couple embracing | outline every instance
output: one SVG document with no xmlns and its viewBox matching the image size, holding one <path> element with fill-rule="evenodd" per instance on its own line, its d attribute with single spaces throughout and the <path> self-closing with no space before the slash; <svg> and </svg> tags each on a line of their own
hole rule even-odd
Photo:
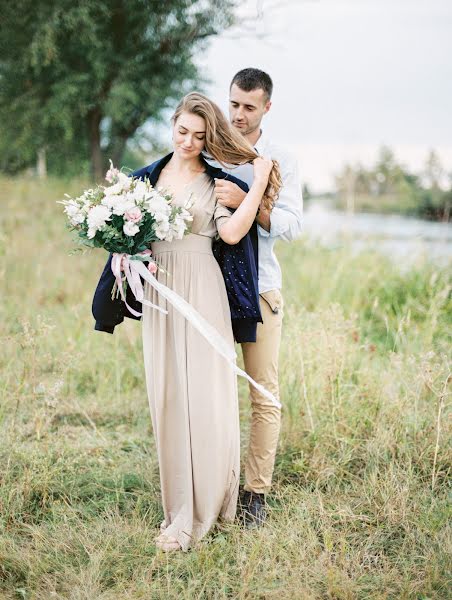
<svg viewBox="0 0 452 600">
<path fill-rule="evenodd" d="M 302 207 L 301 185 L 295 161 L 266 137 L 259 125 L 271 106 L 272 81 L 266 73 L 257 69 L 244 69 L 236 74 L 231 83 L 229 104 L 230 124 L 216 104 L 199 93 L 190 93 L 181 100 L 173 116 L 173 153 L 132 174 L 172 193 L 174 203 L 183 205 L 190 197 L 193 220 L 190 234 L 179 240 L 151 243 L 152 254 L 162 268 L 156 275 L 159 280 L 187 300 L 230 345 L 241 342 L 246 372 L 278 399 L 278 359 L 282 321 L 281 271 L 273 251 L 275 239 L 293 240 L 300 234 Z M 222 356 L 213 351 L 205 339 L 146 282 L 145 298 L 168 311 L 167 315 L 142 305 L 143 349 L 147 390 L 158 457 L 164 518 L 155 544 L 164 551 L 186 550 L 205 535 L 219 519 L 230 523 L 236 517 L 238 499 L 245 527 L 260 527 L 266 519 L 265 496 L 270 489 L 280 426 L 281 408 L 254 387 L 250 386 L 252 411 L 244 488 L 239 498 L 240 460 L 240 434 L 236 375 Z M 113 333 L 114 328 L 125 316 L 132 317 L 122 301 L 110 299 L 114 279 L 109 258 L 92 301 L 97 330 Z M 141 309 L 132 297 L 127 302 Z"/>
</svg>

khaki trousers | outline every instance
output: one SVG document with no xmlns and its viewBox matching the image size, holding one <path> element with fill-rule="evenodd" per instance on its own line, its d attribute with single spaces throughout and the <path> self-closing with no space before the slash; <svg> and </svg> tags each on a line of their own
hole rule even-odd
<svg viewBox="0 0 452 600">
<path fill-rule="evenodd" d="M 245 467 L 245 482 L 244 489 L 258 493 L 268 493 L 271 485 L 281 420 L 281 410 L 250 385 L 250 397 L 252 410 L 250 428 L 250 435 L 248 451 Z M 278 368 L 278 361 L 281 336 L 283 312 L 283 300 L 280 290 L 276 289 L 260 294 L 260 304 L 263 322 L 257 324 L 257 337 L 255 343 L 241 343 L 245 369 L 249 375 L 279 399 Z"/>
</svg>

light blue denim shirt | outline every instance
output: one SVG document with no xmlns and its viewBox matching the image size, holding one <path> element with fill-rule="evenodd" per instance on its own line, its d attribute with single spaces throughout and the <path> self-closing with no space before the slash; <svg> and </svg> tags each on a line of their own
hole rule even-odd
<svg viewBox="0 0 452 600">
<path fill-rule="evenodd" d="M 281 269 L 274 251 L 274 244 L 277 239 L 288 241 L 294 240 L 301 235 L 303 203 L 302 192 L 302 185 L 297 161 L 294 156 L 282 147 L 270 140 L 262 133 L 254 148 L 259 154 L 279 161 L 282 180 L 282 186 L 279 196 L 271 213 L 269 233 L 258 225 L 259 272 L 259 292 L 263 293 L 275 289 L 282 289 L 282 278 Z M 250 187 L 253 181 L 253 166 L 249 164 L 225 168 L 221 166 L 222 170 L 246 182 Z"/>
</svg>

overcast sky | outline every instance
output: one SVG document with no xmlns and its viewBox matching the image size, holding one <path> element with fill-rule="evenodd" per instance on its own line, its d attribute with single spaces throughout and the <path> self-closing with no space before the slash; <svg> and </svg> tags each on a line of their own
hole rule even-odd
<svg viewBox="0 0 452 600">
<path fill-rule="evenodd" d="M 263 123 L 267 132 L 298 154 L 304 178 L 317 192 L 332 186 L 332 175 L 346 161 L 374 162 L 379 146 L 384 143 L 394 148 L 398 157 L 413 169 L 420 169 L 430 148 L 437 149 L 446 167 L 452 172 L 452 0 L 249 0 L 242 3 L 239 15 L 252 17 L 251 32 L 246 35 L 242 29 L 230 30 L 212 41 L 207 51 L 199 60 L 205 75 L 212 80 L 206 92 L 226 110 L 229 81 L 237 70 L 249 66 L 261 68 L 270 74 L 274 82 L 273 107 Z"/>
</svg>

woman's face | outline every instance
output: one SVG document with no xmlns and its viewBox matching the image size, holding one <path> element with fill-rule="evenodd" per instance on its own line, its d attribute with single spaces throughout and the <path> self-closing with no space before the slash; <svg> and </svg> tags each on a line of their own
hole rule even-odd
<svg viewBox="0 0 452 600">
<path fill-rule="evenodd" d="M 174 150 L 181 159 L 192 159 L 198 156 L 204 148 L 205 144 L 206 124 L 204 118 L 198 115 L 186 112 L 182 112 L 175 122 L 173 132 L 173 142 Z"/>
</svg>

